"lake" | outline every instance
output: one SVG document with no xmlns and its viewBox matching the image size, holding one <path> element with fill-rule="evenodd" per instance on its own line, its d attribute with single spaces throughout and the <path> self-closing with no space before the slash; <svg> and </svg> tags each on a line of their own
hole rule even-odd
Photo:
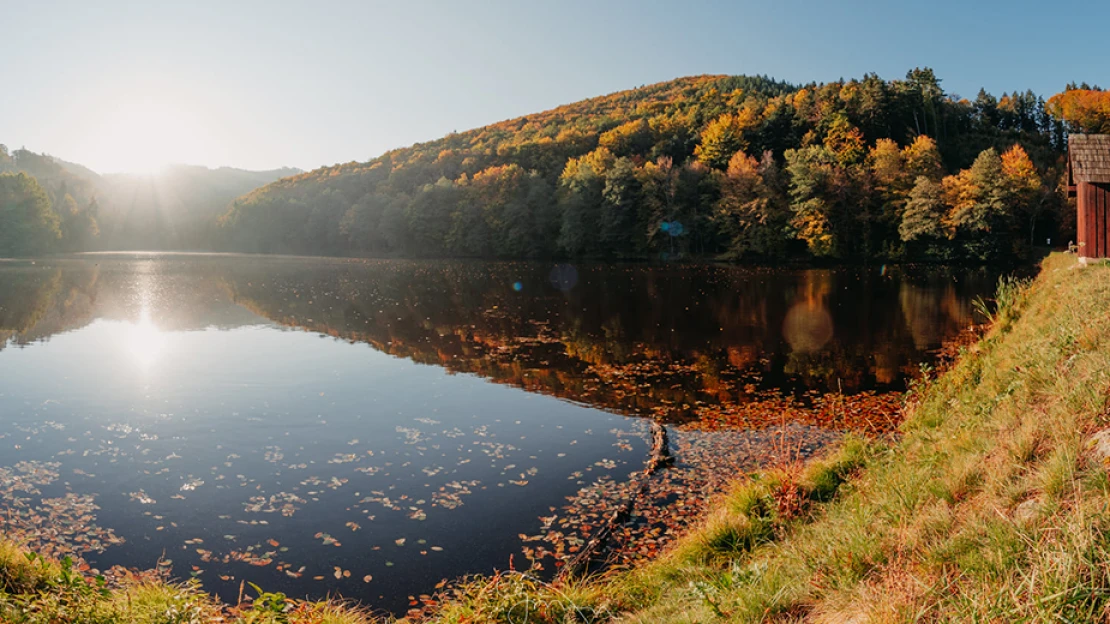
<svg viewBox="0 0 1110 624">
<path fill-rule="evenodd" d="M 619 566 L 653 555 L 698 514 L 731 477 L 768 463 L 807 457 L 849 430 L 881 435 L 896 425 L 899 394 L 940 345 L 973 322 L 973 300 L 992 293 L 998 274 L 982 269 L 923 267 L 775 269 L 704 265 L 616 265 L 407 261 L 136 253 L 0 262 L 0 529 L 47 554 L 80 556 L 96 571 L 158 568 L 176 578 L 198 577 L 207 589 L 234 601 L 244 580 L 296 596 L 342 595 L 400 614 L 446 579 L 516 566 L 551 574 L 628 494 L 629 475 L 642 469 L 650 447 L 648 419 L 668 424 L 677 464 L 655 477 L 609 561 Z"/>
</svg>

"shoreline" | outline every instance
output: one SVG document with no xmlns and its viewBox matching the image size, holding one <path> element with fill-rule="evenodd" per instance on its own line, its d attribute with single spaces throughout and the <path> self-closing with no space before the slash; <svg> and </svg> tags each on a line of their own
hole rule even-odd
<svg viewBox="0 0 1110 624">
<path fill-rule="evenodd" d="M 572 613 L 584 621 L 686 621 L 690 616 L 747 621 L 756 613 L 776 613 L 802 621 L 831 621 L 823 614 L 834 605 L 843 613 L 839 600 L 879 599 L 863 589 L 897 560 L 882 551 L 892 546 L 874 532 L 855 513 L 881 503 L 890 504 L 890 493 L 875 493 L 877 485 L 919 469 L 922 437 L 935 440 L 935 429 L 983 426 L 982 418 L 967 421 L 948 415 L 964 403 L 951 403 L 953 394 L 987 395 L 996 388 L 991 373 L 1004 376 L 1025 373 L 1021 364 L 994 372 L 983 362 L 993 357 L 1012 356 L 1018 337 L 1040 332 L 1025 319 L 1028 307 L 1043 317 L 1045 309 L 1061 305 L 1043 291 L 1075 286 L 1061 279 L 1061 272 L 1110 301 L 1110 271 L 1095 265 L 1073 273 L 1074 257 L 1057 253 L 1046 261 L 1032 286 L 1011 285 L 1000 291 L 992 328 L 972 344 L 958 347 L 948 370 L 913 387 L 899 439 L 875 442 L 848 435 L 830 452 L 803 465 L 773 467 L 740 480 L 691 532 L 680 538 L 659 558 L 593 578 L 546 583 L 523 572 L 508 572 L 489 577 L 473 577 L 451 588 L 449 595 L 433 597 L 422 622 L 555 622 Z M 134 615 L 136 598 L 185 605 L 209 621 L 294 622 L 377 622 L 362 608 L 333 601 L 303 602 L 264 592 L 255 601 L 237 606 L 219 604 L 193 584 L 171 584 L 151 579 L 130 580 L 106 595 L 84 589 L 86 581 L 66 581 L 66 567 L 29 558 L 7 543 L 0 550 L 0 570 L 9 596 L 0 601 L 0 614 L 12 615 L 12 595 L 18 601 L 31 592 L 87 603 L 94 609 L 119 609 L 125 600 L 129 611 L 106 621 L 146 622 Z M 951 510 L 970 500 L 989 478 L 965 476 L 975 465 L 959 460 L 951 465 L 928 465 L 942 486 L 915 487 L 939 500 Z M 818 546 L 829 553 L 846 552 L 849 558 L 799 565 L 796 553 Z M 1024 522 L 1034 498 L 1024 498 L 1003 515 Z M 816 572 L 843 578 L 828 586 L 802 580 Z M 535 619 L 518 620 L 523 605 Z M 1056 483 L 1055 496 L 1067 494 L 1063 483 Z M 1086 337 L 1097 348 L 1100 334 Z M 877 612 L 869 602 L 862 614 Z M 1035 429 L 1037 422 L 1017 425 Z M 1040 364 L 1059 364 L 1054 358 Z"/>
</svg>

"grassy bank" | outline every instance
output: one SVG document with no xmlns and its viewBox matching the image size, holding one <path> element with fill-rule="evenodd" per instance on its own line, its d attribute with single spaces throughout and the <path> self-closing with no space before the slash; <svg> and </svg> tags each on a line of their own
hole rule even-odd
<svg viewBox="0 0 1110 624">
<path fill-rule="evenodd" d="M 337 602 L 293 602 L 278 594 L 261 594 L 255 603 L 242 608 L 221 604 L 192 583 L 169 583 L 156 579 L 136 577 L 111 589 L 106 588 L 101 580 L 87 578 L 69 561 L 48 561 L 9 542 L 0 540 L 0 622 L 7 624 L 195 624 L 215 622 L 236 622 L 248 624 L 364 624 L 373 620 L 359 609 Z"/>
<path fill-rule="evenodd" d="M 914 388 L 900 441 L 886 448 L 849 440 L 835 456 L 801 470 L 771 472 L 741 484 L 707 523 L 680 542 L 669 555 L 636 571 L 591 584 L 559 589 L 529 585 L 528 579 L 509 577 L 474 591 L 440 613 L 440 622 L 562 621 L 564 611 L 577 612 L 580 621 L 611 619 L 622 622 L 692 622 L 1103 621 L 1110 612 L 1110 480 L 1091 436 L 1110 424 L 1106 398 L 1110 377 L 1110 266 L 1077 267 L 1074 256 L 1056 255 L 1047 259 L 1038 278 L 1026 288 L 1009 282 L 1000 290 L 992 329 L 947 372 Z"/>
<path fill-rule="evenodd" d="M 1077 267 L 1073 255 L 1048 257 L 1038 278 L 1026 288 L 1010 283 L 1000 290 L 992 329 L 945 373 L 913 388 L 900 440 L 890 446 L 848 438 L 833 455 L 806 465 L 772 470 L 740 482 L 714 513 L 663 557 L 636 570 L 589 581 L 549 585 L 517 573 L 467 583 L 429 619 L 438 623 L 691 622 L 1103 621 L 1110 615 L 1110 484 L 1096 433 L 1110 425 L 1110 266 Z M 141 581 L 104 594 L 56 564 L 29 559 L 12 546 L 0 546 L 0 622 L 200 622 L 218 619 L 257 622 L 369 622 L 365 615 L 330 604 L 291 603 L 273 595 L 249 608 L 228 610 L 193 588 Z"/>
</svg>

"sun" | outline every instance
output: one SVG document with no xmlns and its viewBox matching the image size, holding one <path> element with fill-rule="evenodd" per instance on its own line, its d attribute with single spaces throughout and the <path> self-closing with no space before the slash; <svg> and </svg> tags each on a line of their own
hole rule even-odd
<svg viewBox="0 0 1110 624">
<path fill-rule="evenodd" d="M 93 143 L 98 169 L 103 173 L 153 173 L 173 163 L 194 163 L 203 161 L 207 131 L 190 112 L 172 104 L 151 99 L 138 99 L 124 102 L 113 108 L 97 126 L 96 136 Z"/>
</svg>

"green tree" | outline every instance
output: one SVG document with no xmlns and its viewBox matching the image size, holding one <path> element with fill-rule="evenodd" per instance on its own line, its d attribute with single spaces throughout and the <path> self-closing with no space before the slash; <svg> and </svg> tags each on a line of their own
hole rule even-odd
<svg viewBox="0 0 1110 624">
<path fill-rule="evenodd" d="M 836 222 L 840 221 L 836 197 L 832 190 L 836 186 L 835 179 L 843 173 L 838 171 L 838 162 L 835 154 L 825 146 L 811 146 L 786 152 L 787 170 L 790 176 L 791 214 L 790 224 L 799 239 L 805 242 L 810 252 L 818 257 L 834 257 L 839 255 L 840 241 L 834 230 Z"/>
<path fill-rule="evenodd" d="M 54 211 L 60 216 L 60 223 L 62 235 L 62 247 L 68 251 L 88 250 L 99 234 L 99 229 L 95 214 L 98 209 L 94 198 L 85 208 L 80 208 L 73 197 L 67 193 Z"/>
<path fill-rule="evenodd" d="M 634 163 L 628 158 L 623 157 L 617 159 L 605 175 L 605 182 L 602 191 L 602 204 L 598 222 L 599 230 L 599 242 L 605 255 L 626 256 L 635 250 L 635 235 L 636 211 L 642 200 L 640 182 L 637 178 Z"/>
<path fill-rule="evenodd" d="M 581 256 L 598 252 L 599 212 L 605 183 L 604 178 L 586 158 L 582 160 L 572 159 L 568 164 L 561 179 L 558 205 L 562 216 L 558 242 L 561 249 L 573 256 Z"/>
<path fill-rule="evenodd" d="M 357 252 L 382 253 L 389 250 L 389 242 L 383 232 L 382 225 L 383 212 L 389 203 L 389 197 L 376 193 L 367 193 L 346 212 L 340 222 L 340 233 L 346 239 L 348 248 Z M 426 222 L 430 224 L 442 223 L 445 219 L 437 221 L 431 219 Z"/>
<path fill-rule="evenodd" d="M 54 250 L 61 237 L 60 219 L 52 209 L 47 195 L 35 178 L 24 173 L 0 173 L 0 256 L 20 256 L 40 254 Z"/>
<path fill-rule="evenodd" d="M 435 183 L 426 185 L 416 193 L 405 208 L 405 217 L 407 228 L 407 237 L 421 255 L 439 256 L 448 254 L 447 242 L 452 226 L 452 216 L 458 209 L 458 204 L 466 187 L 459 186 L 444 177 Z"/>
<path fill-rule="evenodd" d="M 940 240 L 944 237 L 944 219 L 946 208 L 941 184 L 925 176 L 919 176 L 911 192 L 902 217 L 899 232 L 902 241 L 909 242 L 925 239 Z"/>
<path fill-rule="evenodd" d="M 648 162 L 638 171 L 643 192 L 643 202 L 639 223 L 643 233 L 645 251 L 674 251 L 674 239 L 669 233 L 670 224 L 679 218 L 679 172 L 670 157 L 660 157 L 654 162 Z"/>
<path fill-rule="evenodd" d="M 971 167 L 943 180 L 942 187 L 948 210 L 944 220 L 950 238 L 956 240 L 962 248 L 965 256 L 979 260 L 986 260 L 997 257 L 1009 247 L 1003 235 L 1009 229 L 1011 213 L 1008 197 L 1007 180 L 1003 171 L 1003 161 L 996 150 L 989 148 L 980 153 Z"/>
</svg>

